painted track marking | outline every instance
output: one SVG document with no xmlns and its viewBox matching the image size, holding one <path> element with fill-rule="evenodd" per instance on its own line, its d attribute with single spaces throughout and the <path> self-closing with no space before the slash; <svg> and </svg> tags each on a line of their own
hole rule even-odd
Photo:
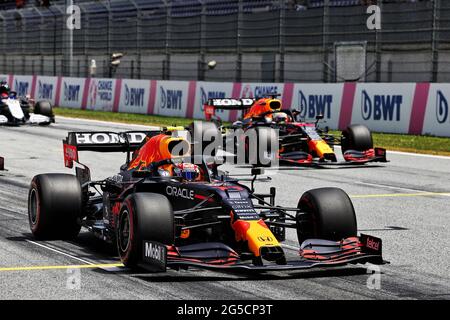
<svg viewBox="0 0 450 320">
<path fill-rule="evenodd" d="M 74 269 L 87 269 L 100 268 L 104 269 L 111 268 L 123 267 L 123 264 L 119 263 L 114 263 L 110 264 L 96 264 L 74 265 L 63 265 L 41 266 L 35 266 L 13 267 L 0 267 L 0 272 L 17 271 L 30 271 L 51 270 Z"/>
</svg>

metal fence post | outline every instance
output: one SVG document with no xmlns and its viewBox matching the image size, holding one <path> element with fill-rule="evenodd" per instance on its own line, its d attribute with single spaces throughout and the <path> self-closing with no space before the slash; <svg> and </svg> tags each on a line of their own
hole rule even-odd
<svg viewBox="0 0 450 320">
<path fill-rule="evenodd" d="M 165 1 L 166 11 L 166 29 L 165 50 L 165 58 L 163 61 L 163 75 L 162 75 L 164 80 L 169 80 L 170 78 L 170 51 L 171 19 L 171 0 L 167 0 Z"/>
<path fill-rule="evenodd" d="M 381 63 L 382 43 L 382 32 L 383 28 L 379 29 L 381 30 L 375 29 L 375 55 L 376 75 L 376 82 L 381 82 Z M 378 0 L 378 4 L 380 8 L 381 14 L 381 19 L 383 19 L 382 13 L 383 11 L 383 0 Z"/>
<path fill-rule="evenodd" d="M 440 0 L 432 0 L 433 9 L 432 34 L 432 40 L 431 49 L 432 57 L 431 82 L 437 82 L 438 78 L 438 58 L 439 60 L 438 43 L 439 39 L 438 38 L 439 22 Z"/>
<path fill-rule="evenodd" d="M 242 57 L 241 40 L 241 36 L 243 17 L 243 0 L 239 0 L 238 13 L 237 34 L 237 41 L 236 45 L 237 45 L 236 49 L 237 57 L 236 73 L 236 77 L 235 81 L 237 82 L 241 82 L 242 80 Z"/>
<path fill-rule="evenodd" d="M 284 66 L 285 46 L 284 31 L 286 15 L 286 9 L 285 2 L 284 0 L 280 0 L 279 3 L 280 8 L 279 9 L 279 31 L 278 35 L 279 41 L 278 49 L 279 59 L 278 82 L 284 82 Z M 275 67 L 276 69 L 276 64 Z"/>
<path fill-rule="evenodd" d="M 131 4 L 132 3 L 136 10 L 136 57 L 137 55 L 136 63 L 136 70 L 137 76 L 135 76 L 139 79 L 141 79 L 141 41 L 142 43 L 141 36 L 141 18 L 142 14 L 140 9 L 138 5 L 135 1 L 136 0 L 130 0 Z M 134 72 L 133 70 L 133 74 L 134 76 Z"/>
<path fill-rule="evenodd" d="M 328 49 L 328 44 L 329 22 L 329 0 L 324 0 L 323 14 L 322 39 L 323 62 L 323 71 L 322 80 L 324 83 L 328 82 Z"/>
<path fill-rule="evenodd" d="M 205 79 L 206 70 L 205 65 L 206 64 L 205 59 L 205 54 L 206 22 L 206 7 L 204 1 L 200 1 L 201 5 L 201 10 L 200 31 L 200 48 L 198 64 L 198 80 L 200 81 L 204 81 Z"/>
</svg>

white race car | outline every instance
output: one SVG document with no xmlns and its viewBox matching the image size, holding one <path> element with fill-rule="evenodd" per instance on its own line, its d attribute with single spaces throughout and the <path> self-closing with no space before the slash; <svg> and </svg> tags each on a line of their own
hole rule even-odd
<svg viewBox="0 0 450 320">
<path fill-rule="evenodd" d="M 0 109 L 0 124 L 13 125 L 29 124 L 48 125 L 55 122 L 52 105 L 49 101 L 39 101 L 35 103 L 27 97 L 23 98 L 17 96 L 16 92 L 13 91 L 1 94 Z"/>
</svg>

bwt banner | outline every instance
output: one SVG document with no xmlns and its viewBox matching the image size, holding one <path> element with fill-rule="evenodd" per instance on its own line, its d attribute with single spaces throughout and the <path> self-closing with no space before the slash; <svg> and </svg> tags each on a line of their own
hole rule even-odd
<svg viewBox="0 0 450 320">
<path fill-rule="evenodd" d="M 59 94 L 59 101 L 58 105 L 70 108 L 80 108 L 82 104 L 85 87 L 86 80 L 83 78 L 79 78 L 63 77 L 61 87 Z"/>
<path fill-rule="evenodd" d="M 410 83 L 346 83 L 324 84 L 276 83 L 246 83 L 144 80 L 93 78 L 79 78 L 0 74 L 0 80 L 7 81 L 11 88 L 20 95 L 30 95 L 37 100 L 49 100 L 56 105 L 65 107 L 106 111 L 161 115 L 187 118 L 204 119 L 203 105 L 210 98 L 256 98 L 271 95 L 280 95 L 284 109 L 295 109 L 299 111 L 301 119 L 312 123 L 319 114 L 324 115 L 324 124 L 332 129 L 343 129 L 351 124 L 364 124 L 373 131 L 391 133 L 424 134 L 450 137 L 450 84 Z M 241 112 L 235 110 L 229 111 L 217 110 L 216 115 L 225 121 L 235 121 L 241 116 Z"/>
</svg>

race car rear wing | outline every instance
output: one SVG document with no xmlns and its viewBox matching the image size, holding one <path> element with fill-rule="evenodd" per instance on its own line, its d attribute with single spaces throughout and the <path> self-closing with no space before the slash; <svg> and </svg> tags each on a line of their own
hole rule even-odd
<svg viewBox="0 0 450 320">
<path fill-rule="evenodd" d="M 225 98 L 221 99 L 209 99 L 204 105 L 204 111 L 206 120 L 211 120 L 214 115 L 215 117 L 215 110 L 245 110 L 249 108 L 253 105 L 256 100 L 251 98 L 234 99 L 230 98 Z"/>
<path fill-rule="evenodd" d="M 139 148 L 146 137 L 150 137 L 161 133 L 161 130 L 156 130 L 152 131 L 135 131 L 119 132 L 121 133 L 104 131 L 98 132 L 69 132 L 67 138 L 63 140 L 65 166 L 69 168 L 73 168 L 73 161 L 78 162 L 78 151 L 110 152 L 130 152 Z"/>
</svg>

